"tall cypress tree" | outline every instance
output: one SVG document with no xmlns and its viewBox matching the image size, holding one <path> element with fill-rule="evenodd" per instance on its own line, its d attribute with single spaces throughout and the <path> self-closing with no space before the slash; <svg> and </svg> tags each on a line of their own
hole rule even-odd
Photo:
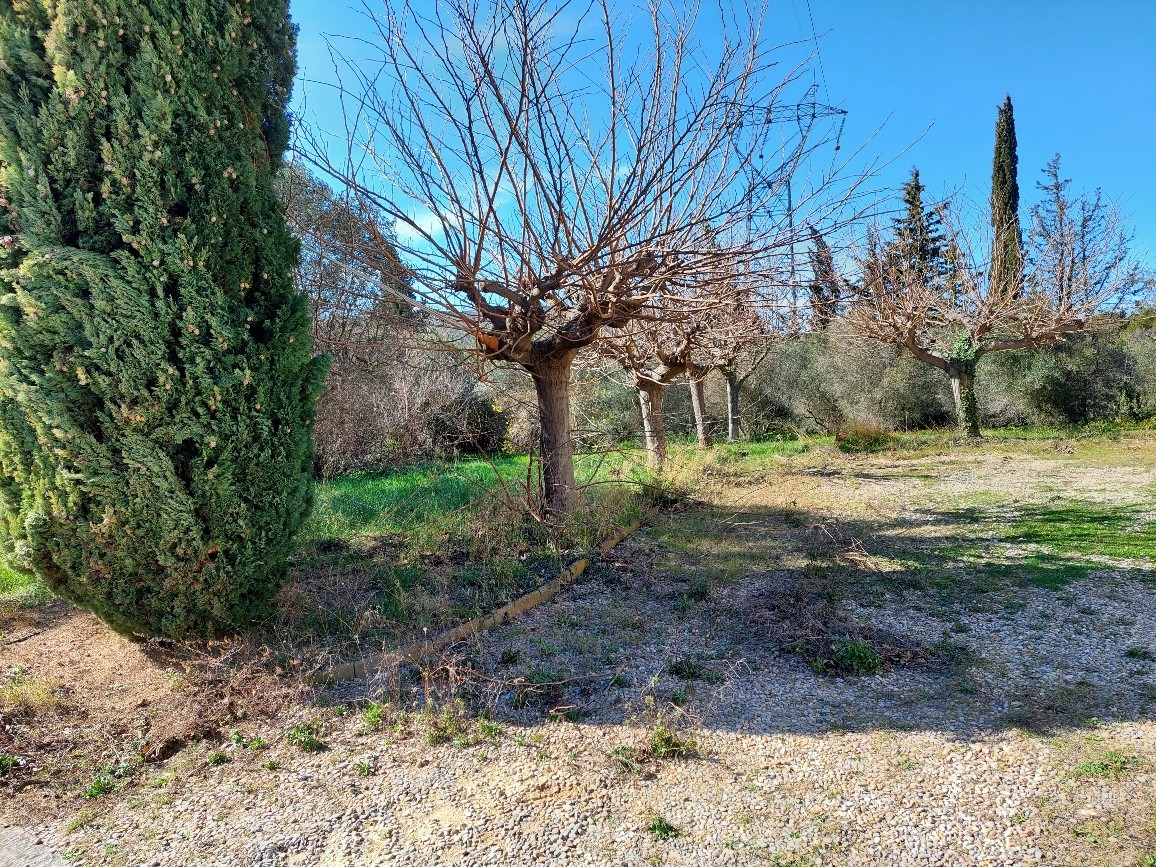
<svg viewBox="0 0 1156 867">
<path fill-rule="evenodd" d="M 995 133 L 991 197 L 991 218 L 993 230 L 993 245 L 990 283 L 992 290 L 1015 296 L 1022 291 L 1023 269 L 1022 236 L 1018 213 L 1019 201 L 1017 144 L 1012 102 L 1009 94 L 998 111 Z"/>
<path fill-rule="evenodd" d="M 272 181 L 288 139 L 287 103 L 294 73 L 295 33 L 282 0 L 0 0 L 0 231 L 0 328 L 0 540 L 9 563 L 39 574 L 54 592 L 90 609 L 120 632 L 183 636 L 224 634 L 264 615 L 283 575 L 292 539 L 311 508 L 312 413 L 327 364 L 311 354 L 308 305 L 291 284 L 296 254 Z"/>
</svg>

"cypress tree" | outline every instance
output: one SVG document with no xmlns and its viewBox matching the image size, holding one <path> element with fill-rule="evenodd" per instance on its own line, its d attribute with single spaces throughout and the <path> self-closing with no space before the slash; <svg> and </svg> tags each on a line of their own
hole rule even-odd
<svg viewBox="0 0 1156 867">
<path fill-rule="evenodd" d="M 1016 295 L 1022 291 L 1023 272 L 1022 235 L 1018 216 L 1019 200 L 1017 144 L 1012 103 L 1009 94 L 998 111 L 995 133 L 990 209 L 993 232 L 993 246 L 990 283 L 992 291 Z"/>
<path fill-rule="evenodd" d="M 311 508 L 312 414 L 327 362 L 311 355 L 308 305 L 291 284 L 297 253 L 272 184 L 288 140 L 287 104 L 294 71 L 295 33 L 283 0 L 0 0 L 0 232 L 0 324 L 0 541 L 9 564 L 37 573 L 55 593 L 93 611 L 121 633 L 181 637 L 222 635 L 264 616 L 284 574 L 292 538 Z"/>
</svg>

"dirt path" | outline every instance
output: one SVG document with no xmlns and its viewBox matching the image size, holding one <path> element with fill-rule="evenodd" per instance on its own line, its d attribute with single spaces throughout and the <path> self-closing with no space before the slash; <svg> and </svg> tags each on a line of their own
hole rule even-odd
<svg viewBox="0 0 1156 867">
<path fill-rule="evenodd" d="M 139 771 L 122 791 L 89 801 L 63 798 L 55 820 L 72 863 L 207 865 L 535 864 L 1014 865 L 1156 865 L 1156 610 L 1154 595 L 1156 472 L 1151 441 L 921 454 L 848 457 L 822 451 L 763 466 L 719 466 L 709 503 L 663 517 L 554 602 L 399 681 L 349 685 L 312 703 L 293 703 L 276 723 L 253 717 Z M 366 715 L 356 699 L 395 687 L 402 698 Z M 437 713 L 402 713 L 428 691 L 440 697 Z M 301 749 L 305 733 L 325 744 L 317 753 Z"/>
</svg>

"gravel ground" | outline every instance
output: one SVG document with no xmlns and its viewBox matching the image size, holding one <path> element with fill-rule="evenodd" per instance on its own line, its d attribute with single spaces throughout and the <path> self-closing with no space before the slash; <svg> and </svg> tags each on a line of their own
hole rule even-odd
<svg viewBox="0 0 1156 867">
<path fill-rule="evenodd" d="M 259 732 L 271 745 L 256 751 L 235 743 L 192 746 L 158 769 L 152 783 L 60 824 L 58 849 L 74 863 L 150 865 L 520 865 L 524 864 L 1021 865 L 1156 865 L 1156 803 L 1156 604 L 1151 561 L 1110 565 L 1056 591 L 1016 583 L 964 598 L 901 582 L 863 534 L 892 538 L 904 527 L 932 549 L 959 528 L 928 518 L 929 490 L 943 502 L 995 490 L 1007 501 L 1036 501 L 1057 483 L 1099 502 L 1138 503 L 1156 482 L 1156 473 L 1119 452 L 1095 462 L 1021 454 L 909 460 L 814 456 L 786 467 L 773 485 L 720 489 L 711 505 L 661 518 L 551 603 L 397 682 L 344 684 L 315 703 L 288 709 L 284 730 Z M 881 672 L 862 676 L 821 675 L 783 637 L 815 637 L 797 624 L 836 626 L 888 648 Z M 314 722 L 326 749 L 309 754 L 285 742 L 284 731 L 300 722 Z M 356 702 L 388 688 L 401 692 L 370 732 Z M 447 709 L 431 719 L 397 714 L 431 689 Z M 678 736 L 689 754 L 658 758 L 655 733 Z M 789 618 L 767 600 L 799 599 Z M 498 730 L 477 726 L 477 713 L 492 715 Z M 230 761 L 207 765 L 212 750 Z"/>
</svg>

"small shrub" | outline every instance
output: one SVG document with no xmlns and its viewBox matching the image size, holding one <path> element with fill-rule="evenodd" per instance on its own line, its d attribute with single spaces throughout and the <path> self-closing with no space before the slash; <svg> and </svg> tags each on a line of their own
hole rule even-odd
<svg viewBox="0 0 1156 867">
<path fill-rule="evenodd" d="M 230 756 L 226 753 L 222 751 L 215 751 L 208 756 L 205 763 L 210 766 L 220 766 L 229 763 L 231 760 Z"/>
<path fill-rule="evenodd" d="M 500 726 L 496 722 L 483 718 L 479 718 L 477 723 L 479 736 L 484 739 L 492 741 L 497 741 L 501 736 L 502 731 Z"/>
<path fill-rule="evenodd" d="M 675 838 L 681 834 L 680 830 L 660 815 L 656 813 L 652 813 L 648 819 L 647 830 L 655 840 L 663 841 Z"/>
<path fill-rule="evenodd" d="M 891 443 L 891 434 L 883 428 L 867 423 L 858 422 L 846 425 L 836 433 L 836 444 L 840 451 L 847 453 L 871 453 L 885 450 Z"/>
<path fill-rule="evenodd" d="M 319 726 L 316 722 L 300 723 L 291 729 L 286 735 L 286 741 L 291 745 L 299 747 L 303 752 L 318 752 L 324 750 L 325 745 L 319 738 Z"/>
</svg>

